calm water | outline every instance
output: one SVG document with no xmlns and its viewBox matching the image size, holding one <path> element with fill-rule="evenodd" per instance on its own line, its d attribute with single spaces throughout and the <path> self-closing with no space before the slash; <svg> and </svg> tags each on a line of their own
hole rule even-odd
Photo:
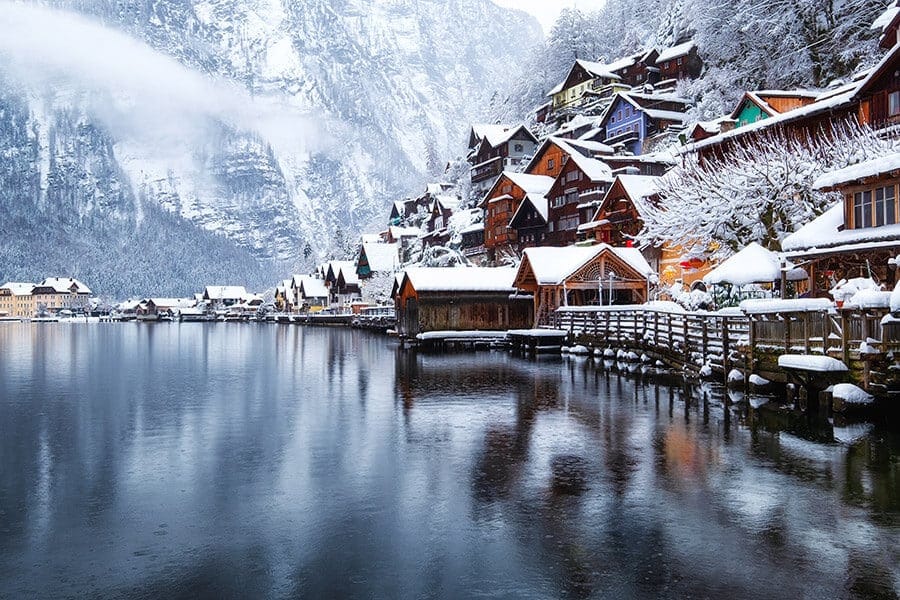
<svg viewBox="0 0 900 600">
<path fill-rule="evenodd" d="M 0 324 L 0 597 L 495 598 L 772 598 L 898 597 L 900 583 L 900 441 L 884 428 L 840 428 L 738 404 L 726 412 L 716 391 L 672 388 L 583 359 L 555 358 L 530 361 L 497 352 L 435 356 L 401 351 L 390 340 L 356 331 L 268 325 L 208 324 Z"/>
</svg>

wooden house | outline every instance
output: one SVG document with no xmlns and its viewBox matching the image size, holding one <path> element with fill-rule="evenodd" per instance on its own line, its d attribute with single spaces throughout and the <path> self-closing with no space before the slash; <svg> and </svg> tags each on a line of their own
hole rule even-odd
<svg viewBox="0 0 900 600">
<path fill-rule="evenodd" d="M 542 247 L 526 249 L 515 277 L 515 287 L 533 296 L 532 310 L 535 327 L 548 324 L 550 315 L 560 306 L 576 306 L 644 303 L 649 297 L 649 279 L 654 271 L 636 248 L 614 248 L 605 243 L 593 246 Z"/>
<path fill-rule="evenodd" d="M 583 140 L 564 139 L 554 136 L 550 136 L 541 143 L 534 155 L 524 169 L 525 174 L 540 175 L 556 178 L 560 173 L 565 162 L 571 154 L 577 153 L 589 158 L 599 158 L 603 159 L 614 154 L 613 148 L 600 142 Z"/>
<path fill-rule="evenodd" d="M 401 336 L 409 338 L 423 332 L 436 331 L 504 330 L 527 327 L 531 320 L 531 297 L 516 297 L 513 283 L 516 273 L 515 269 L 505 268 L 457 268 L 420 268 L 408 269 L 395 289 L 394 296 L 398 325 L 398 332 Z"/>
<path fill-rule="evenodd" d="M 514 231 L 517 241 L 517 253 L 521 253 L 526 248 L 546 245 L 547 240 L 548 222 L 548 202 L 545 194 L 528 194 L 520 204 L 509 223 L 509 228 Z"/>
<path fill-rule="evenodd" d="M 610 70 L 606 64 L 578 59 L 574 63 L 563 81 L 548 93 L 552 103 L 552 111 L 557 112 L 565 108 L 579 105 L 587 91 L 601 92 L 605 87 L 623 83 L 622 77 Z"/>
<path fill-rule="evenodd" d="M 610 105 L 599 124 L 600 128 L 605 129 L 605 144 L 611 146 L 621 145 L 633 154 L 638 155 L 650 150 L 653 142 L 675 125 L 680 131 L 686 120 L 685 113 L 689 107 L 690 101 L 672 94 L 652 93 L 624 92 L 618 94 Z"/>
<path fill-rule="evenodd" d="M 642 213 L 652 208 L 652 202 L 656 195 L 658 177 L 625 174 L 617 176 L 612 184 L 604 195 L 591 220 L 578 228 L 581 239 L 586 240 L 590 239 L 615 246 L 626 246 L 643 227 Z"/>
<path fill-rule="evenodd" d="M 353 301 L 361 299 L 361 293 L 360 280 L 356 273 L 355 263 L 351 262 L 344 264 L 339 268 L 335 282 L 330 291 L 332 300 L 338 304 L 347 305 Z"/>
<path fill-rule="evenodd" d="M 460 245 L 460 250 L 466 257 L 470 259 L 486 258 L 485 235 L 485 224 L 482 222 L 477 222 L 461 230 L 460 233 L 461 238 Z"/>
<path fill-rule="evenodd" d="M 589 221 L 607 189 L 614 179 L 610 167 L 603 161 L 586 157 L 575 151 L 568 158 L 546 195 L 548 204 L 546 245 L 563 246 L 574 243 L 577 238 L 577 230 L 580 224 Z"/>
<path fill-rule="evenodd" d="M 515 230 L 509 228 L 513 217 L 523 201 L 527 196 L 543 197 L 553 184 L 553 178 L 544 176 L 509 172 L 504 172 L 485 196 L 481 206 L 484 211 L 484 245 L 490 260 L 495 260 L 500 256 L 517 248 L 518 241 Z"/>
<path fill-rule="evenodd" d="M 890 50 L 900 43 L 900 4 L 895 1 L 886 9 L 872 25 L 872 29 L 880 30 L 881 34 L 879 41 L 880 47 L 886 50 Z"/>
<path fill-rule="evenodd" d="M 284 280 L 275 288 L 274 301 L 274 305 L 277 311 L 282 312 L 292 312 L 296 301 L 296 297 L 293 286 L 295 279 L 300 276 L 295 275 L 292 279 Z"/>
<path fill-rule="evenodd" d="M 329 290 L 324 280 L 318 277 L 309 275 L 294 276 L 295 302 L 296 308 L 299 310 L 315 312 L 327 307 L 329 303 Z"/>
<path fill-rule="evenodd" d="M 734 121 L 737 128 L 766 119 L 812 103 L 821 93 L 805 90 L 760 90 L 745 93 L 728 118 Z"/>
<path fill-rule="evenodd" d="M 530 130 L 523 125 L 515 127 L 475 125 L 470 132 L 470 144 L 476 142 L 469 155 L 469 161 L 471 165 L 471 178 L 473 189 L 477 194 L 486 192 L 501 173 L 506 170 L 512 170 L 533 154 L 538 144 L 538 140 Z"/>
<path fill-rule="evenodd" d="M 900 121 L 900 44 L 892 48 L 861 82 L 855 92 L 854 99 L 858 104 L 858 112 L 857 117 L 861 123 L 865 123 L 874 129 L 880 129 L 897 125 Z"/>
<path fill-rule="evenodd" d="M 659 71 L 659 82 L 664 82 L 668 80 L 694 79 L 700 76 L 703 66 L 703 62 L 699 55 L 696 42 L 692 40 L 661 50 L 656 57 L 655 64 Z"/>
<path fill-rule="evenodd" d="M 896 258 L 900 250 L 900 152 L 887 157 L 868 161 L 824 175 L 815 182 L 815 188 L 827 192 L 838 192 L 843 199 L 822 215 L 783 240 L 782 247 L 787 258 L 805 268 L 809 276 L 809 286 L 812 293 L 821 295 L 840 279 L 858 277 L 872 277 L 892 288 L 896 280 Z"/>
<path fill-rule="evenodd" d="M 423 226 L 423 231 L 420 238 L 425 247 L 434 246 L 444 246 L 449 242 L 450 238 L 448 227 L 451 216 L 459 209 L 460 199 L 455 196 L 442 195 L 436 196 L 430 208 L 429 215 Z"/>
</svg>

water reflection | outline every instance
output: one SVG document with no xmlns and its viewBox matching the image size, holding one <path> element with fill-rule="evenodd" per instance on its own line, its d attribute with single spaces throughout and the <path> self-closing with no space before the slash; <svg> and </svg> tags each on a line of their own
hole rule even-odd
<svg viewBox="0 0 900 600">
<path fill-rule="evenodd" d="M 0 594 L 12 597 L 102 596 L 107 597 L 570 597 L 896 597 L 900 583 L 898 435 L 880 423 L 866 427 L 799 415 L 774 403 L 728 396 L 717 386 L 695 386 L 650 368 L 573 357 L 524 360 L 499 351 L 437 355 L 400 349 L 384 338 L 349 330 L 229 324 L 43 326 L 20 324 L 0 326 Z"/>
</svg>

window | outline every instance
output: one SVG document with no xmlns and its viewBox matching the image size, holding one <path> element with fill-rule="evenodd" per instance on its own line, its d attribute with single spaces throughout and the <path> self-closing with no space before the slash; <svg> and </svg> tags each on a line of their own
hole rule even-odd
<svg viewBox="0 0 900 600">
<path fill-rule="evenodd" d="M 505 185 L 504 187 L 503 185 L 502 192 L 504 194 L 508 194 L 511 192 L 512 188 L 512 186 L 510 185 Z"/>
<path fill-rule="evenodd" d="M 514 152 L 523 152 L 524 150 L 524 146 L 521 144 L 515 144 L 514 147 Z"/>
<path fill-rule="evenodd" d="M 872 226 L 872 214 L 871 191 L 855 192 L 853 202 L 854 228 L 863 228 Z"/>
<path fill-rule="evenodd" d="M 568 172 L 566 176 L 566 181 L 569 182 L 580 180 L 581 176 L 581 172 L 577 170 L 573 170 L 573 171 Z"/>
<path fill-rule="evenodd" d="M 682 65 L 683 63 L 683 58 L 679 57 L 677 60 L 677 65 Z"/>
<path fill-rule="evenodd" d="M 666 61 L 663 66 L 664 69 L 669 69 L 670 67 L 670 61 Z"/>
<path fill-rule="evenodd" d="M 548 159 L 547 164 L 547 168 L 549 169 L 553 169 L 555 165 L 555 163 L 554 159 Z"/>
<path fill-rule="evenodd" d="M 889 94 L 888 98 L 888 102 L 889 116 L 897 116 L 900 112 L 900 91 L 894 91 Z"/>
<path fill-rule="evenodd" d="M 875 225 L 879 226 L 897 223 L 896 214 L 895 193 L 893 185 L 886 187 L 875 189 Z"/>
</svg>

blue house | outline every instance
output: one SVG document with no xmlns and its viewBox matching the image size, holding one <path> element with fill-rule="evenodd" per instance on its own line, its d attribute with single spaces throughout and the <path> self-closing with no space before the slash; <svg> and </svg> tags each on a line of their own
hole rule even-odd
<svg viewBox="0 0 900 600">
<path fill-rule="evenodd" d="M 604 114 L 598 127 L 605 130 L 605 144 L 610 146 L 621 145 L 636 156 L 646 152 L 652 141 L 668 131 L 670 127 L 676 126 L 680 130 L 686 119 L 685 113 L 691 101 L 669 94 L 655 93 L 623 92 L 618 94 Z"/>
</svg>

